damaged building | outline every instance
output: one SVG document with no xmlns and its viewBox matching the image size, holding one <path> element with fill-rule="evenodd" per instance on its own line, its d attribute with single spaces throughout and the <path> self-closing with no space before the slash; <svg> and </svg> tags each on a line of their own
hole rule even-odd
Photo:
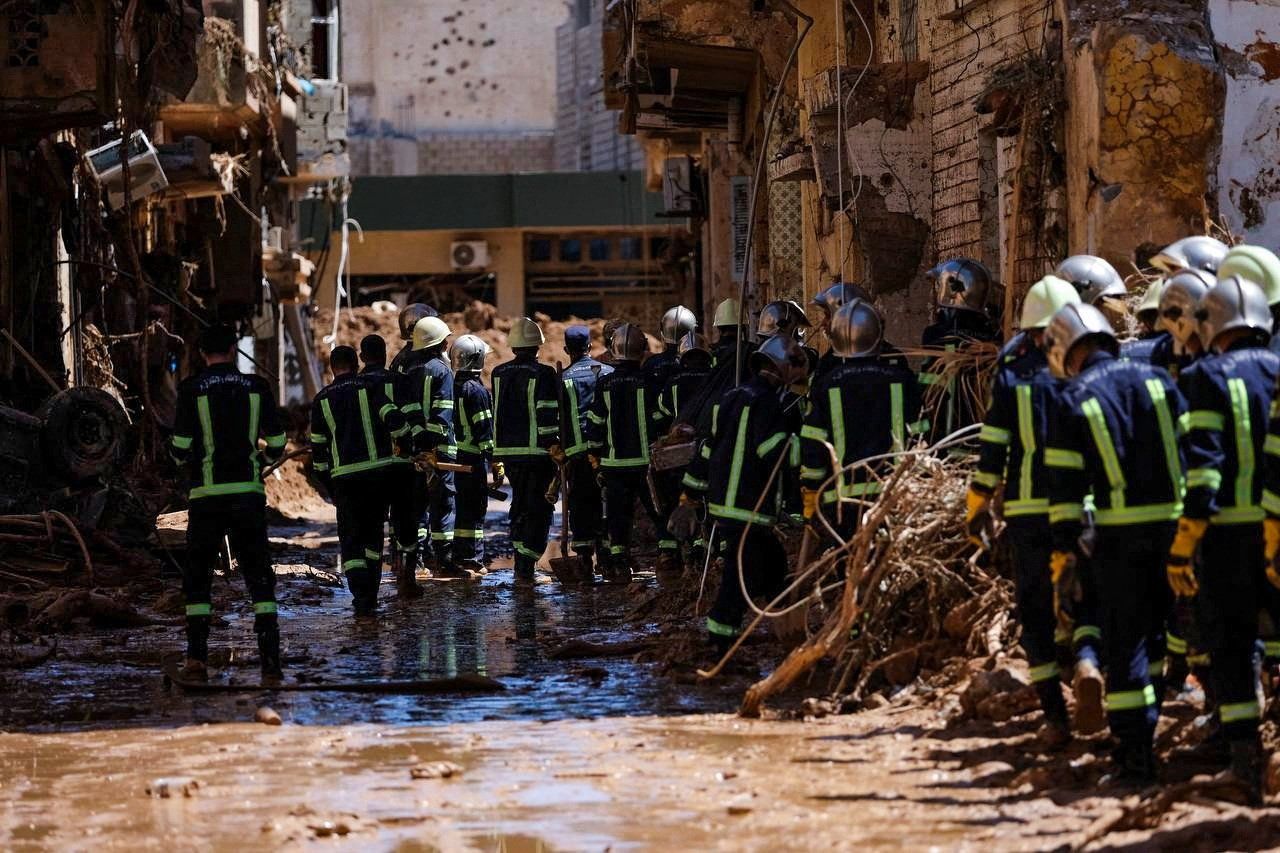
<svg viewBox="0 0 1280 853">
<path fill-rule="evenodd" d="M 337 65 L 337 18 L 310 1 L 180 0 L 120 7 L 104 0 L 17 1 L 0 8 L 0 145 L 0 463 L 0 513 L 63 505 L 91 526 L 103 509 L 102 488 L 123 465 L 158 485 L 165 457 L 161 446 L 172 426 L 177 380 L 188 373 L 199 329 L 219 320 L 240 329 L 242 365 L 269 378 L 285 401 L 314 393 L 320 378 L 313 360 L 308 325 L 312 263 L 302 255 L 299 202 L 310 196 L 338 210 L 350 191 L 345 146 L 346 96 Z"/>
<path fill-rule="evenodd" d="M 745 268 L 749 306 L 754 310 L 770 299 L 810 296 L 836 279 L 867 284 L 885 307 L 894 340 L 916 341 L 929 316 L 931 297 L 925 272 L 940 260 L 961 255 L 980 259 L 1002 284 L 990 308 L 1008 323 L 1023 291 L 1067 254 L 1086 252 L 1104 256 L 1126 275 L 1140 271 L 1153 250 L 1189 233 L 1223 232 L 1271 247 L 1280 242 L 1274 153 L 1280 122 L 1280 18 L 1273 3 L 1242 0 L 1132 4 L 1011 0 L 795 0 L 709 0 L 625 0 L 612 5 L 603 38 L 607 104 L 621 110 L 620 129 L 643 142 L 651 187 L 658 188 L 692 166 L 699 206 L 694 229 L 701 236 L 704 309 L 739 290 Z"/>
</svg>

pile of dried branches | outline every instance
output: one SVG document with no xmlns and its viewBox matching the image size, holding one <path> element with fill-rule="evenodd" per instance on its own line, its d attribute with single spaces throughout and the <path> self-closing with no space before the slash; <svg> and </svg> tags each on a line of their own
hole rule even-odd
<svg viewBox="0 0 1280 853">
<path fill-rule="evenodd" d="M 29 588 L 47 588 L 54 578 L 64 576 L 78 560 L 89 582 L 93 584 L 94 568 L 88 545 L 75 523 L 63 513 L 51 510 L 36 515 L 0 515 L 0 580 L 9 584 L 16 583 Z"/>
<path fill-rule="evenodd" d="M 971 428 L 930 448 L 904 452 L 884 478 L 882 493 L 872 502 L 843 501 L 843 512 L 861 512 L 861 525 L 851 539 L 841 542 L 831 529 L 825 532 L 840 544 L 799 566 L 791 587 L 767 606 L 757 609 L 757 620 L 794 618 L 799 611 L 822 618 L 821 624 L 774 671 L 747 691 L 739 712 L 744 716 L 757 716 L 765 699 L 787 689 L 822 660 L 835 661 L 832 693 L 858 698 L 879 669 L 896 660 L 938 653 L 949 646 L 957 653 L 993 654 L 1013 643 L 1012 592 L 1010 583 L 982 566 L 965 540 L 963 500 L 971 464 L 940 452 L 962 442 L 975 428 Z"/>
<path fill-rule="evenodd" d="M 929 371 L 938 378 L 927 388 L 923 402 L 923 408 L 926 416 L 934 419 L 948 396 L 954 395 L 959 401 L 959 411 L 971 413 L 980 421 L 985 414 L 989 392 L 998 364 L 999 344 L 975 340 L 951 350 L 943 350 L 931 347 L 906 347 L 901 350 L 907 357 L 928 358 Z"/>
</svg>

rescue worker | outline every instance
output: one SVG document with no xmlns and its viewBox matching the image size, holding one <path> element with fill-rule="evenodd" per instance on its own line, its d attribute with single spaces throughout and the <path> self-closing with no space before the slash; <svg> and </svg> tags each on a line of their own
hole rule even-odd
<svg viewBox="0 0 1280 853">
<path fill-rule="evenodd" d="M 456 490 L 454 473 L 434 467 L 439 462 L 453 463 L 456 459 L 457 451 L 454 423 L 454 378 L 447 361 L 446 348 L 452 330 L 439 317 L 429 316 L 418 321 L 413 330 L 413 351 L 406 360 L 402 411 L 411 425 L 414 452 L 427 454 L 428 471 L 419 477 L 417 514 L 421 524 L 425 513 L 426 527 L 419 530 L 423 564 L 434 574 L 444 577 L 462 577 L 453 559 L 453 544 L 455 532 Z"/>
<path fill-rule="evenodd" d="M 695 399 L 698 392 L 709 380 L 713 371 L 711 353 L 704 339 L 695 332 L 688 332 L 678 346 L 680 369 L 658 393 L 659 432 L 669 432 L 677 421 L 685 403 Z M 678 503 L 687 466 L 683 466 L 664 471 L 652 471 L 658 492 L 668 516 Z M 685 567 L 701 566 L 705 556 L 705 542 L 699 529 L 687 542 L 689 546 Z M 669 533 L 664 525 L 659 539 L 666 539 Z M 686 428 L 691 432 L 693 428 L 691 424 Z M 681 542 L 674 539 L 679 549 Z"/>
<path fill-rule="evenodd" d="M 719 368 L 727 364 L 736 364 L 738 344 L 742 340 L 744 361 L 753 349 L 752 345 L 746 339 L 746 327 L 742 324 L 740 302 L 734 298 L 729 298 L 720 302 L 715 311 L 713 325 L 717 329 L 718 336 L 712 348 L 713 362 L 714 367 Z"/>
<path fill-rule="evenodd" d="M 626 324 L 616 331 L 611 344 L 614 371 L 600 379 L 589 411 L 586 431 L 591 465 L 599 471 L 603 484 L 606 524 L 609 543 L 607 558 L 600 561 L 605 581 L 628 583 L 633 575 L 630 550 L 635 502 L 638 498 L 658 530 L 660 550 L 665 558 L 659 568 L 669 572 L 677 546 L 676 539 L 667 538 L 665 521 L 656 508 L 648 484 L 648 469 L 650 458 L 650 432 L 655 428 L 650 414 L 656 411 L 655 396 L 639 364 L 648 344 L 639 326 Z"/>
<path fill-rule="evenodd" d="M 664 349 L 659 353 L 649 355 L 643 362 L 643 368 L 650 387 L 659 388 L 665 386 L 671 375 L 679 369 L 678 356 L 678 343 L 685 334 L 696 330 L 697 322 L 694 313 L 682 305 L 671 308 L 665 312 L 660 325 L 660 335 Z"/>
<path fill-rule="evenodd" d="M 585 325 L 572 325 L 565 330 L 565 347 L 571 361 L 560 376 L 564 389 L 561 431 L 566 459 L 564 472 L 568 479 L 569 520 L 572 550 L 589 569 L 604 556 L 603 499 L 595 470 L 590 463 L 587 442 L 588 420 L 600 378 L 613 372 L 614 368 L 590 357 L 590 331 Z"/>
<path fill-rule="evenodd" d="M 1003 485 L 1002 513 L 1014 563 L 1015 598 L 1018 618 L 1022 626 L 1021 641 L 1030 665 L 1030 674 L 1046 720 L 1040 738 L 1051 749 L 1070 740 L 1067 710 L 1061 688 L 1055 634 L 1057 625 L 1048 566 L 1052 548 L 1049 521 L 1048 475 L 1044 461 L 1045 441 L 1054 415 L 1059 382 L 1050 373 L 1044 347 L 1044 331 L 1054 314 L 1064 306 L 1081 304 L 1077 289 L 1064 280 L 1050 274 L 1031 287 L 1024 298 L 1019 324 L 1021 331 L 999 363 L 992 386 L 985 422 L 981 431 L 979 464 L 971 479 L 967 499 L 966 523 L 972 540 L 983 549 L 992 545 L 981 536 L 989 527 L 995 494 Z M 1084 655 L 1076 662 L 1073 681 L 1076 703 L 1076 729 L 1083 734 L 1094 734 L 1105 725 L 1102 676 L 1093 657 Z"/>
<path fill-rule="evenodd" d="M 330 368 L 334 378 L 313 400 L 310 419 L 313 468 L 337 508 L 340 559 L 357 618 L 374 616 L 381 577 L 384 531 L 390 499 L 386 475 L 400 464 L 395 454 L 395 442 L 409 434 L 408 422 L 386 392 L 386 382 L 357 374 L 357 353 L 352 347 L 338 346 L 330 353 Z"/>
<path fill-rule="evenodd" d="M 1088 304 L 1105 311 L 1105 303 L 1110 300 L 1125 300 L 1129 293 L 1123 279 L 1111 264 L 1104 259 L 1093 255 L 1075 255 L 1067 258 L 1058 265 L 1052 275 L 1067 281 L 1075 287 L 1083 303 Z"/>
<path fill-rule="evenodd" d="M 779 333 L 789 336 L 799 342 L 803 342 L 806 330 L 812 326 L 800 305 L 791 300 L 776 300 L 769 303 L 762 309 L 757 321 L 757 337 L 759 344 Z"/>
<path fill-rule="evenodd" d="M 535 565 L 545 551 L 554 505 L 545 498 L 556 474 L 556 465 L 565 458 L 559 442 L 559 406 L 558 379 L 553 369 L 537 361 L 538 350 L 545 340 L 541 327 L 526 316 L 515 321 L 507 338 L 514 351 L 513 358 L 495 368 L 492 375 L 494 410 L 494 482 L 500 484 L 503 478 L 509 479 L 512 493 L 509 515 L 509 531 L 515 553 L 515 581 L 522 586 L 535 583 Z"/>
<path fill-rule="evenodd" d="M 747 604 L 742 595 L 743 584 L 751 598 L 763 606 L 782 590 L 788 556 L 773 529 L 783 514 L 784 500 L 798 460 L 797 434 L 800 416 L 784 407 L 783 394 L 789 386 L 805 377 L 808 361 L 798 344 L 788 336 L 774 336 L 750 357 L 751 378 L 727 392 L 719 406 L 710 435 L 689 467 L 683 482 L 685 489 L 678 512 L 673 513 L 672 527 L 686 529 L 697 524 L 703 505 L 714 524 L 713 548 L 721 560 L 723 569 L 719 592 L 706 621 L 711 640 L 723 653 L 740 633 Z"/>
<path fill-rule="evenodd" d="M 986 301 L 991 282 L 990 272 L 980 263 L 968 258 L 958 258 L 943 263 L 930 270 L 929 275 L 934 283 L 935 313 L 934 322 L 925 329 L 922 338 L 923 346 L 948 351 L 962 349 L 974 343 L 996 343 L 999 339 L 998 331 L 986 312 Z M 932 426 L 929 442 L 935 442 L 957 430 L 975 423 L 978 419 L 978 401 L 971 398 L 976 379 L 965 371 L 946 379 L 938 372 L 939 361 L 932 359 L 925 363 L 918 379 L 922 385 L 933 386 L 945 381 L 945 388 L 926 389 L 926 402 Z"/>
<path fill-rule="evenodd" d="M 438 317 L 438 312 L 434 307 L 421 303 L 412 303 L 402 308 L 397 317 L 400 336 L 403 345 L 392 361 L 391 370 L 397 373 L 403 373 L 412 352 L 412 342 L 414 329 L 419 321 L 427 317 Z"/>
<path fill-rule="evenodd" d="M 1280 333 L 1280 259 L 1272 252 L 1264 247 L 1253 245 L 1238 245 L 1230 249 L 1224 256 L 1219 267 L 1219 274 L 1221 278 L 1237 275 L 1260 286 L 1266 295 L 1277 333 Z M 1273 334 L 1269 347 L 1274 351 L 1280 352 L 1280 334 Z"/>
<path fill-rule="evenodd" d="M 859 502 L 872 502 L 882 489 L 881 475 L 889 468 L 891 460 L 883 459 L 838 475 L 832 487 L 820 488 L 833 475 L 830 444 L 841 467 L 907 448 L 912 434 L 922 431 L 918 421 L 922 397 L 914 375 L 906 366 L 878 357 L 883 338 L 883 320 L 876 308 L 860 299 L 843 305 L 832 319 L 830 334 L 831 350 L 842 362 L 817 378 L 811 388 L 809 409 L 800 432 L 803 466 L 800 471 L 804 516 L 808 519 L 821 512 L 831 526 L 846 540 L 854 533 L 860 515 Z"/>
<path fill-rule="evenodd" d="M 1141 304 L 1135 314 L 1139 325 L 1137 337 L 1133 340 L 1122 343 L 1120 357 L 1150 362 L 1158 350 L 1162 352 L 1173 342 L 1167 331 L 1160 325 L 1159 299 L 1167 279 L 1161 278 L 1150 284 L 1145 291 Z"/>
<path fill-rule="evenodd" d="M 1221 263 L 1228 251 L 1228 247 L 1220 241 L 1211 237 L 1198 235 L 1180 239 L 1167 246 L 1149 260 L 1151 265 L 1166 273 L 1173 273 L 1180 269 L 1192 269 L 1216 274 Z"/>
<path fill-rule="evenodd" d="M 397 442 L 399 450 L 393 457 L 395 463 L 384 472 L 390 504 L 390 518 L 394 544 L 392 561 L 398 597 L 406 599 L 420 597 L 424 593 L 416 578 L 419 518 L 416 491 L 419 474 L 411 462 L 411 437 L 403 434 Z M 404 403 L 403 376 L 386 369 L 386 343 L 380 335 L 371 334 L 364 337 L 360 342 L 361 380 L 382 384 L 385 396 L 399 407 Z"/>
<path fill-rule="evenodd" d="M 259 376 L 241 373 L 236 367 L 237 335 L 232 327 L 219 323 L 202 331 L 198 347 L 207 367 L 179 384 L 171 453 L 187 474 L 189 506 L 187 537 L 188 559 L 183 573 L 187 642 L 183 676 L 200 679 L 207 677 L 208 640 L 212 613 L 212 574 L 227 538 L 253 603 L 255 629 L 264 681 L 282 678 L 275 580 L 268 552 L 265 491 L 261 474 L 261 462 L 275 463 L 282 457 L 287 439 L 270 385 Z"/>
<path fill-rule="evenodd" d="M 1258 793 L 1260 782 L 1258 727 L 1262 711 L 1256 695 L 1253 656 L 1258 634 L 1258 604 L 1274 597 L 1266 595 L 1263 523 L 1268 502 L 1255 463 L 1264 457 L 1271 403 L 1280 369 L 1280 356 L 1267 349 L 1273 323 L 1264 292 L 1257 285 L 1238 276 L 1223 277 L 1205 294 L 1196 312 L 1201 340 L 1207 344 L 1210 354 L 1198 362 L 1187 391 L 1188 412 L 1183 444 L 1187 462 L 1186 495 L 1176 537 L 1167 556 L 1168 583 L 1178 598 L 1198 598 L 1199 625 L 1213 664 L 1212 670 L 1222 731 L 1229 746 L 1232 772 Z M 1198 551 L 1202 565 L 1197 573 L 1194 561 Z M 1280 516 L 1279 499 L 1270 504 Z"/>
<path fill-rule="evenodd" d="M 1054 315 L 1045 333 L 1050 368 L 1056 376 L 1069 379 L 1062 392 L 1044 455 L 1050 471 L 1051 576 L 1055 592 L 1055 609 L 1061 613 L 1078 592 L 1080 559 L 1089 558 L 1097 588 L 1105 661 L 1108 717 L 1112 734 L 1120 743 L 1114 755 L 1119 779 L 1140 784 L 1154 780 L 1153 739 L 1158 712 L 1157 673 L 1163 671 L 1164 647 L 1163 632 L 1170 599 L 1162 570 L 1181 509 L 1183 464 L 1176 428 L 1186 404 L 1168 374 L 1150 365 L 1118 358 L 1119 347 L 1110 323 L 1096 307 L 1082 304 L 1065 306 Z M 1091 535 L 1083 538 L 1084 498 L 1092 490 L 1095 524 Z"/>
<path fill-rule="evenodd" d="M 470 334 L 461 336 L 452 343 L 449 351 L 450 365 L 454 373 L 454 418 L 458 452 L 457 460 L 461 465 L 470 466 L 471 472 L 457 472 L 455 479 L 457 502 L 454 532 L 454 558 L 462 569 L 478 573 L 485 571 L 487 564 L 484 546 L 484 522 L 488 504 L 488 469 L 494 452 L 492 398 L 480 379 L 485 359 L 491 348 L 479 337 Z"/>
</svg>

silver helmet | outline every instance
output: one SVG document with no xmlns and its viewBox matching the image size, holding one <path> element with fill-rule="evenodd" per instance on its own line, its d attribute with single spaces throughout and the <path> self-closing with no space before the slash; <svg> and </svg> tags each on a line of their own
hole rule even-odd
<svg viewBox="0 0 1280 853">
<path fill-rule="evenodd" d="M 1127 289 L 1123 279 L 1111 264 L 1102 258 L 1091 255 L 1074 255 L 1063 261 L 1056 269 L 1054 275 L 1066 280 L 1076 287 L 1083 302 L 1097 306 L 1102 298 L 1123 298 L 1127 296 Z"/>
<path fill-rule="evenodd" d="M 829 319 L 844 305 L 859 299 L 867 303 L 873 302 L 867 290 L 856 284 L 837 282 L 816 294 L 811 303 L 822 308 Z"/>
<path fill-rule="evenodd" d="M 832 352 L 842 358 L 855 358 L 873 355 L 877 350 L 883 339 L 883 321 L 877 309 L 869 303 L 858 299 L 841 306 L 832 319 L 830 335 Z"/>
<path fill-rule="evenodd" d="M 697 330 L 697 321 L 694 313 L 682 305 L 668 309 L 662 317 L 660 328 L 661 340 L 666 344 L 677 344 L 684 334 Z"/>
<path fill-rule="evenodd" d="M 398 323 L 401 339 L 405 341 L 411 341 L 413 337 L 413 331 L 419 321 L 427 317 L 435 317 L 439 313 L 432 307 L 422 303 L 412 303 L 400 310 L 398 317 Z"/>
<path fill-rule="evenodd" d="M 1086 303 L 1066 305 L 1056 312 L 1045 331 L 1045 348 L 1052 373 L 1059 378 L 1067 378 L 1074 374 L 1068 372 L 1068 362 L 1071 351 L 1082 341 L 1092 338 L 1099 339 L 1113 355 L 1118 354 L 1119 345 L 1111 324 L 1099 309 Z"/>
<path fill-rule="evenodd" d="M 1181 270 L 1168 277 L 1164 282 L 1159 301 L 1159 314 L 1161 324 L 1181 346 L 1185 347 L 1192 336 L 1198 333 L 1199 329 L 1195 315 L 1201 300 L 1216 283 L 1215 277 L 1210 273 L 1194 270 Z"/>
<path fill-rule="evenodd" d="M 1202 298 L 1196 312 L 1201 343 L 1214 350 L 1217 339 L 1225 332 L 1242 328 L 1270 334 L 1273 328 L 1273 321 L 1264 291 L 1258 284 L 1238 276 L 1230 276 L 1220 280 Z"/>
<path fill-rule="evenodd" d="M 630 361 L 639 362 L 648 349 L 648 341 L 642 329 L 637 325 L 630 323 L 624 323 L 615 330 L 609 344 L 609 352 L 616 361 Z"/>
<path fill-rule="evenodd" d="M 677 346 L 677 357 L 682 366 L 702 360 L 709 364 L 712 356 L 705 337 L 694 331 L 689 331 L 682 336 Z"/>
<path fill-rule="evenodd" d="M 485 358 L 490 349 L 489 345 L 482 339 L 474 335 L 468 334 L 459 337 L 450 345 L 449 356 L 451 368 L 456 372 L 474 371 L 478 372 L 483 369 Z"/>
<path fill-rule="evenodd" d="M 809 361 L 802 347 L 793 339 L 786 335 L 775 335 L 765 341 L 756 352 L 752 353 L 750 363 L 754 371 L 761 373 L 767 373 L 775 377 L 780 386 L 789 386 L 805 379 L 808 372 Z"/>
<path fill-rule="evenodd" d="M 1196 269 L 1215 273 L 1229 250 L 1225 244 L 1214 238 L 1206 236 L 1192 236 L 1175 241 L 1150 259 L 1152 265 L 1165 272 L 1173 272 L 1179 269 Z"/>
<path fill-rule="evenodd" d="M 759 316 L 757 324 L 757 336 L 762 339 L 782 334 L 798 340 L 803 338 L 803 329 L 808 328 L 811 324 L 803 310 L 796 302 L 789 300 L 776 300 L 765 305 Z"/>
<path fill-rule="evenodd" d="M 929 271 L 928 275 L 934 283 L 936 305 L 941 308 L 950 308 L 978 312 L 985 311 L 987 295 L 992 279 L 989 270 L 978 261 L 968 258 L 958 258 L 943 262 Z"/>
</svg>

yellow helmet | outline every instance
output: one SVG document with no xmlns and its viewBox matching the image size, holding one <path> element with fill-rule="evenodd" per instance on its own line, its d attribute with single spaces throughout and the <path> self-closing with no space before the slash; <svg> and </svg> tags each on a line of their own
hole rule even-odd
<svg viewBox="0 0 1280 853">
<path fill-rule="evenodd" d="M 741 311 L 739 301 L 734 298 L 729 298 L 722 301 L 716 308 L 713 325 L 717 327 L 732 327 L 741 325 Z"/>
<path fill-rule="evenodd" d="M 1019 324 L 1022 330 L 1042 329 L 1048 326 L 1051 319 L 1063 306 L 1082 303 L 1076 287 L 1066 280 L 1053 275 L 1047 275 L 1034 284 L 1027 292 L 1022 305 Z"/>
<path fill-rule="evenodd" d="M 424 317 L 415 324 L 413 331 L 413 351 L 425 349 L 442 343 L 450 336 L 451 331 L 448 325 L 438 317 Z"/>
<path fill-rule="evenodd" d="M 1154 329 L 1158 323 L 1160 299 L 1166 279 L 1158 279 L 1150 284 L 1147 288 L 1136 312 L 1138 319 Z"/>
<path fill-rule="evenodd" d="M 1264 247 L 1253 245 L 1240 245 L 1232 248 L 1227 252 L 1219 266 L 1217 274 L 1220 280 L 1233 276 L 1239 276 L 1260 286 L 1266 295 L 1269 306 L 1280 304 L 1280 258 L 1274 253 Z"/>
<path fill-rule="evenodd" d="M 546 341 L 541 327 L 533 320 L 523 316 L 514 322 L 508 336 L 508 344 L 514 349 L 540 346 Z"/>
</svg>

